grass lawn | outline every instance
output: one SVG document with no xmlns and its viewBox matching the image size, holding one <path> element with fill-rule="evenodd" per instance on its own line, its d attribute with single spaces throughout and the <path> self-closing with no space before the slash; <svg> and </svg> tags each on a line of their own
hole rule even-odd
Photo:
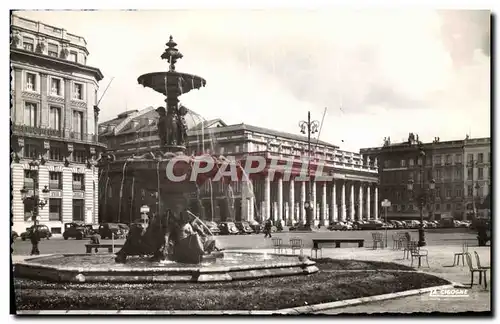
<svg viewBox="0 0 500 324">
<path fill-rule="evenodd" d="M 334 272 L 334 270 L 354 270 L 371 269 L 410 270 L 414 269 L 401 265 L 381 262 L 323 259 L 318 259 L 317 263 L 320 271 L 312 275 L 268 278 L 241 281 L 212 283 L 126 284 L 94 284 L 50 283 L 18 278 L 14 280 L 17 310 L 58 309 L 79 310 L 115 310 L 119 309 L 144 310 L 272 310 L 370 296 L 426 287 L 448 284 L 446 280 L 426 274 L 414 272 Z"/>
</svg>

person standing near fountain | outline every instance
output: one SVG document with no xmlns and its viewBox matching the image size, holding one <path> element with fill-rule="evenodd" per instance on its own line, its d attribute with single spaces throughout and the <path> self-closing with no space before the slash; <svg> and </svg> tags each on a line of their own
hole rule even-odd
<svg viewBox="0 0 500 324">
<path fill-rule="evenodd" d="M 38 246 L 40 241 L 40 237 L 39 232 L 36 225 L 35 225 L 32 230 L 30 235 L 30 239 L 32 246 L 31 255 L 39 255 L 40 253 L 39 248 Z"/>
<path fill-rule="evenodd" d="M 265 238 L 269 237 L 272 238 L 271 231 L 272 233 L 272 223 L 270 219 L 267 219 L 267 220 L 264 227 Z"/>
</svg>

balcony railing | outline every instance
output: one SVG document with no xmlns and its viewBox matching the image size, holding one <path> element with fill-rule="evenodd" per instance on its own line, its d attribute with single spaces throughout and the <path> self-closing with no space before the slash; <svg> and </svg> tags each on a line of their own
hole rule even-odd
<svg viewBox="0 0 500 324">
<path fill-rule="evenodd" d="M 75 182 L 74 180 L 73 185 L 73 191 L 84 191 L 85 189 L 84 185 L 82 183 L 78 182 Z"/>
<path fill-rule="evenodd" d="M 14 133 L 25 135 L 33 135 L 44 136 L 57 137 L 64 138 L 64 131 L 47 128 L 36 127 L 23 125 L 13 125 L 12 129 Z M 67 134 L 69 138 L 81 141 L 96 143 L 98 142 L 98 136 L 94 134 L 81 133 L 77 132 L 69 131 Z"/>
</svg>

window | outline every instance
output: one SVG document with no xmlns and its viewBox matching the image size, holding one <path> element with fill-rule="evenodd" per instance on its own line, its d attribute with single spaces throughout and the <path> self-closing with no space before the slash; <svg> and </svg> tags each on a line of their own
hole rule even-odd
<svg viewBox="0 0 500 324">
<path fill-rule="evenodd" d="M 446 204 L 446 211 L 450 211 L 451 209 L 451 204 Z"/>
<path fill-rule="evenodd" d="M 79 100 L 83 100 L 83 84 L 78 83 L 74 83 L 73 96 L 73 98 Z"/>
<path fill-rule="evenodd" d="M 49 221 L 62 221 L 62 204 L 61 199 L 56 199 L 52 198 L 50 199 L 49 200 Z"/>
<path fill-rule="evenodd" d="M 409 166 L 412 167 L 414 166 L 414 159 L 409 159 Z"/>
<path fill-rule="evenodd" d="M 435 204 L 435 209 L 436 211 L 440 211 L 440 204 Z"/>
<path fill-rule="evenodd" d="M 50 94 L 53 95 L 57 96 L 61 96 L 62 94 L 61 80 L 56 78 L 51 78 L 51 87 Z"/>
<path fill-rule="evenodd" d="M 473 168 L 467 168 L 467 178 L 468 180 L 472 180 L 473 178 Z"/>
<path fill-rule="evenodd" d="M 467 188 L 467 192 L 468 196 L 473 196 L 473 187 L 472 185 L 468 185 Z"/>
<path fill-rule="evenodd" d="M 58 45 L 56 44 L 49 43 L 48 46 L 48 54 L 49 56 L 58 57 Z"/>
<path fill-rule="evenodd" d="M 37 75 L 33 73 L 26 73 L 26 79 L 25 86 L 25 90 L 31 91 L 35 91 L 37 90 L 37 86 L 36 79 Z"/>
<path fill-rule="evenodd" d="M 446 198 L 451 198 L 452 196 L 452 189 L 450 188 L 446 188 Z"/>
<path fill-rule="evenodd" d="M 438 186 L 436 186 L 435 189 L 435 196 L 438 198 L 442 197 L 441 196 L 441 188 Z"/>
<path fill-rule="evenodd" d="M 448 165 L 452 164 L 452 156 L 449 154 L 448 153 L 445 157 L 445 161 L 447 162 L 444 162 Z"/>
<path fill-rule="evenodd" d="M 49 189 L 53 189 L 58 190 L 62 189 L 62 173 L 60 172 L 49 172 Z"/>
<path fill-rule="evenodd" d="M 240 151 L 240 147 L 241 146 L 237 145 L 235 147 L 235 153 L 238 153 Z"/>
<path fill-rule="evenodd" d="M 83 125 L 83 113 L 79 111 L 73 111 L 73 132 L 77 133 L 77 138 L 81 138 L 81 136 Z"/>
<path fill-rule="evenodd" d="M 483 180 L 484 175 L 483 172 L 483 168 L 478 168 L 478 180 Z"/>
<path fill-rule="evenodd" d="M 24 185 L 26 188 L 27 189 L 37 189 L 38 187 L 38 171 L 34 170 L 24 170 Z"/>
<path fill-rule="evenodd" d="M 75 150 L 73 153 L 73 160 L 74 162 L 78 162 L 82 163 L 86 162 L 86 152 L 83 150 Z"/>
<path fill-rule="evenodd" d="M 24 157 L 27 158 L 38 158 L 39 154 L 40 150 L 41 151 L 39 146 L 35 144 L 27 143 L 26 143 L 24 147 Z"/>
<path fill-rule="evenodd" d="M 417 160 L 418 165 L 421 166 L 422 164 L 422 159 L 420 156 Z"/>
<path fill-rule="evenodd" d="M 472 164 L 474 159 L 474 155 L 472 154 L 468 154 L 467 157 L 467 162 L 468 164 Z"/>
<path fill-rule="evenodd" d="M 60 111 L 61 111 L 59 107 L 55 107 L 51 106 L 50 108 L 49 127 L 52 129 L 56 130 L 60 130 Z"/>
<path fill-rule="evenodd" d="M 25 103 L 24 118 L 24 124 L 25 126 L 36 127 L 37 125 L 37 105 L 33 103 L 27 102 Z"/>
<path fill-rule="evenodd" d="M 49 152 L 49 158 L 50 160 L 63 161 L 64 159 L 64 157 L 62 153 L 62 149 L 59 147 L 55 146 L 51 146 Z"/>
<path fill-rule="evenodd" d="M 456 187 L 455 192 L 455 197 L 462 197 L 463 195 L 463 189 L 460 187 Z"/>
<path fill-rule="evenodd" d="M 77 53 L 73 51 L 72 50 L 69 54 L 69 60 L 73 62 L 77 63 Z"/>
<path fill-rule="evenodd" d="M 406 209 L 406 205 L 402 204 L 404 205 L 401 205 L 401 211 L 405 211 Z"/>
<path fill-rule="evenodd" d="M 33 213 L 34 209 L 34 205 L 32 201 L 33 200 L 29 200 L 24 203 L 24 220 L 27 221 L 32 221 Z"/>
<path fill-rule="evenodd" d="M 457 203 L 455 204 L 455 208 L 457 211 L 461 211 L 463 208 L 463 207 L 462 203 Z"/>
<path fill-rule="evenodd" d="M 401 193 L 398 191 L 395 192 L 396 200 L 397 201 L 399 201 L 401 196 Z"/>
<path fill-rule="evenodd" d="M 457 164 L 461 164 L 462 162 L 462 155 L 460 154 L 456 154 L 455 157 L 455 163 Z"/>
<path fill-rule="evenodd" d="M 444 172 L 444 178 L 448 180 L 449 179 L 451 178 L 451 170 L 449 169 L 445 169 Z"/>
<path fill-rule="evenodd" d="M 439 155 L 435 155 L 434 158 L 434 165 L 440 165 L 441 163 L 441 156 Z"/>
<path fill-rule="evenodd" d="M 483 162 L 484 158 L 483 153 L 478 153 L 478 159 L 477 157 L 478 163 L 483 163 L 484 161 Z"/>
<path fill-rule="evenodd" d="M 406 160 L 402 159 L 400 162 L 400 166 L 403 167 L 407 166 L 406 165 Z"/>
<path fill-rule="evenodd" d="M 33 51 L 34 49 L 34 39 L 26 37 L 24 37 L 23 40 L 23 49 L 29 51 Z"/>
<path fill-rule="evenodd" d="M 427 158 L 425 158 L 425 164 L 427 165 L 431 165 L 431 158 L 429 157 Z"/>
<path fill-rule="evenodd" d="M 414 211 L 414 207 L 413 204 L 409 204 L 408 206 L 408 210 L 410 211 Z"/>
<path fill-rule="evenodd" d="M 438 169 L 436 170 L 435 171 L 435 179 L 441 179 L 442 176 L 441 171 L 442 170 Z"/>
<path fill-rule="evenodd" d="M 462 176 L 462 170 L 457 168 L 456 170 L 455 168 L 455 175 L 454 173 L 455 180 L 461 180 Z"/>
<path fill-rule="evenodd" d="M 80 199 L 73 199 L 73 221 L 84 221 L 84 200 Z"/>
<path fill-rule="evenodd" d="M 84 174 L 75 174 L 77 173 L 73 174 L 73 190 L 84 190 Z"/>
</svg>

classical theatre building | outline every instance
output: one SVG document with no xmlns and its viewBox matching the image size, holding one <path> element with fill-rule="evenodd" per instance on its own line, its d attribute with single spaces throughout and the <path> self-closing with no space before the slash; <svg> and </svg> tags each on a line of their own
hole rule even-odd
<svg viewBox="0 0 500 324">
<path fill-rule="evenodd" d="M 70 33 L 63 29 L 13 15 L 11 25 L 10 65 L 11 69 L 11 120 L 12 124 L 11 145 L 12 154 L 11 173 L 13 229 L 20 233 L 34 223 L 34 204 L 23 200 L 23 196 L 28 197 L 40 196 L 42 202 L 47 198 L 47 204 L 39 210 L 37 221 L 49 227 L 54 234 L 62 233 L 64 223 L 78 220 L 93 223 L 98 222 L 97 168 L 93 160 L 104 147 L 98 140 L 96 131 L 99 110 L 96 106 L 98 82 L 104 77 L 99 69 L 86 65 L 88 53 L 85 38 Z"/>
<path fill-rule="evenodd" d="M 200 154 L 204 152 L 217 155 L 232 156 L 243 165 L 248 156 L 255 155 L 265 157 L 267 164 L 263 171 L 251 176 L 251 187 L 237 181 L 229 184 L 220 182 L 206 183 L 200 188 L 199 197 L 200 203 L 193 202 L 192 209 L 205 219 L 217 221 L 234 220 L 262 220 L 269 217 L 276 221 L 280 220 L 288 224 L 305 221 L 304 204 L 306 200 L 306 181 L 297 181 L 301 165 L 296 163 L 308 155 L 306 137 L 245 124 L 227 125 L 219 119 L 205 121 L 195 113 L 191 112 L 187 118 L 189 143 L 187 154 Z M 378 215 L 379 196 L 378 191 L 378 168 L 376 159 L 369 159 L 357 153 L 344 151 L 332 144 L 320 141 L 317 146 L 314 140 L 312 153 L 313 159 L 311 169 L 323 168 L 323 174 L 333 175 L 333 181 L 316 181 L 312 187 L 312 198 L 316 224 L 326 225 L 336 220 L 376 219 Z M 135 154 L 139 155 L 160 147 L 156 124 L 158 116 L 154 108 L 150 107 L 145 109 L 124 112 L 113 119 L 99 124 L 99 137 L 107 146 L 107 152 L 113 154 L 116 159 L 125 159 Z M 155 206 L 154 193 L 145 194 L 142 199 L 129 200 L 125 193 L 120 197 L 120 186 L 125 190 L 133 185 L 131 177 L 127 177 L 124 184 L 107 182 L 103 171 L 101 192 L 107 192 L 107 196 L 100 199 L 100 221 L 117 221 L 128 222 L 136 218 L 142 205 Z M 279 165 L 285 165 L 293 171 L 289 182 L 277 169 L 273 178 L 269 175 L 273 173 L 272 160 L 277 160 Z M 122 205 L 130 206 L 125 213 L 117 211 L 115 199 L 123 199 Z M 253 195 L 248 193 L 245 187 L 250 187 L 253 191 Z M 233 199 L 228 203 L 228 190 Z"/>
</svg>

